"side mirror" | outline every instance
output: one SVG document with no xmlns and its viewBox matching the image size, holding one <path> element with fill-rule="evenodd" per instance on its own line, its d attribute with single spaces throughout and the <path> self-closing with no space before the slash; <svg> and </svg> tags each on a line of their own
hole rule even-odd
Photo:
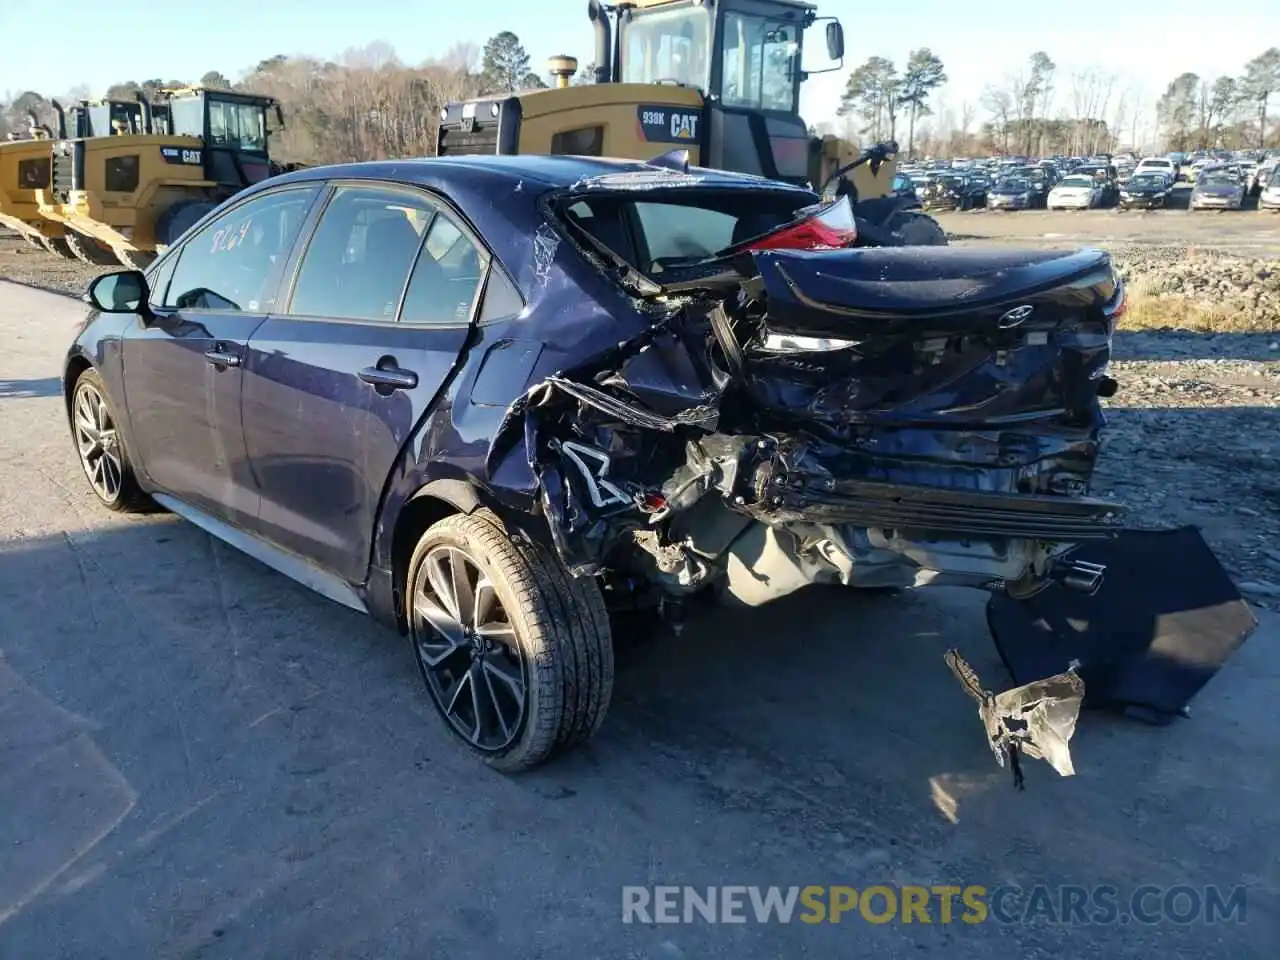
<svg viewBox="0 0 1280 960">
<path fill-rule="evenodd" d="M 100 275 L 92 281 L 81 300 L 103 313 L 148 315 L 149 287 L 141 271 L 127 270 Z"/>
<path fill-rule="evenodd" d="M 833 60 L 842 60 L 845 50 L 843 29 L 839 20 L 833 20 L 827 23 L 825 31 L 826 46 L 829 58 Z"/>
</svg>

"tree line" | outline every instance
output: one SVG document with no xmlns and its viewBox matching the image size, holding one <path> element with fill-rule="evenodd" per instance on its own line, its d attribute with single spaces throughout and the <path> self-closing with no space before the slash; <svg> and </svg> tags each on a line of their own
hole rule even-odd
<svg viewBox="0 0 1280 960">
<path fill-rule="evenodd" d="M 1211 79 L 1185 72 L 1173 80 L 1155 105 L 1153 126 L 1150 107 L 1133 88 L 1122 88 L 1121 77 L 1094 69 L 1076 70 L 1065 76 L 1046 51 L 1034 51 L 1024 64 L 985 88 L 976 104 L 966 100 L 953 107 L 945 103 L 946 70 L 940 59 L 926 47 L 911 52 L 902 71 L 889 59 L 875 55 L 851 71 L 837 114 L 845 120 L 844 135 L 874 141 L 905 138 L 908 155 L 1051 154 L 1090 155 L 1130 148 L 1181 150 L 1216 147 L 1242 149 L 1280 146 L 1280 128 L 1272 109 L 1280 95 L 1280 49 L 1270 48 L 1245 64 L 1240 76 Z"/>
<path fill-rule="evenodd" d="M 850 72 L 834 121 L 819 122 L 816 127 L 860 142 L 904 139 L 908 155 L 1055 154 L 1083 155 L 1129 148 L 1280 147 L 1276 101 L 1280 99 L 1280 48 L 1270 48 L 1244 65 L 1240 76 L 1211 78 L 1185 72 L 1172 80 L 1153 108 L 1115 75 L 1092 69 L 1064 73 L 1045 51 L 1034 52 L 1023 65 L 986 87 L 977 101 L 947 102 L 945 65 L 929 47 L 912 50 L 901 68 L 888 58 L 873 56 Z M 486 94 L 545 86 L 516 34 L 502 30 L 482 47 L 460 42 L 441 57 L 415 65 L 405 64 L 385 42 L 353 49 L 334 60 L 282 54 L 260 62 L 236 82 L 214 69 L 197 79 L 204 86 L 248 91 L 277 97 L 286 113 L 286 127 L 272 142 L 279 159 L 314 164 L 432 154 L 440 110 L 445 103 Z M 0 135 L 27 127 L 26 111 L 34 111 L 40 123 L 54 126 L 53 97 L 66 105 L 90 95 L 83 86 L 54 95 L 25 90 L 0 103 Z M 108 97 L 126 98 L 183 83 L 153 78 L 122 81 L 110 87 Z M 584 65 L 573 82 L 592 82 L 593 65 Z"/>
<path fill-rule="evenodd" d="M 480 49 L 472 44 L 458 43 L 443 56 L 414 66 L 403 63 L 390 45 L 381 42 L 348 51 L 335 60 L 281 54 L 259 62 L 236 83 L 214 69 L 197 79 L 202 86 L 273 96 L 281 103 L 287 126 L 272 139 L 272 153 L 282 160 L 321 164 L 433 154 L 440 110 L 446 103 L 475 96 L 548 86 L 531 68 L 529 56 L 515 34 L 505 30 L 495 35 Z M 0 139 L 10 130 L 25 130 L 28 111 L 34 111 L 39 122 L 54 127 L 53 99 L 66 106 L 89 96 L 87 88 L 79 87 L 55 95 L 25 90 L 0 105 Z M 150 96 L 162 88 L 181 87 L 193 81 L 152 78 L 114 83 L 105 94 L 112 99 L 132 99 L 137 91 Z"/>
</svg>

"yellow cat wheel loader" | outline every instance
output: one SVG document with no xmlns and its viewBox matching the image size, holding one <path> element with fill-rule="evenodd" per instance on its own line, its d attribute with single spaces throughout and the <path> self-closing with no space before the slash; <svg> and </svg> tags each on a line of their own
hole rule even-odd
<svg viewBox="0 0 1280 960">
<path fill-rule="evenodd" d="M 163 91 L 152 102 L 140 96 L 136 103 L 82 103 L 77 110 L 59 114 L 59 137 L 52 145 L 50 185 L 36 193 L 41 216 L 64 227 L 66 240 L 74 254 L 90 263 L 116 263 L 141 269 L 203 215 L 236 192 L 283 170 L 268 155 L 269 114 L 283 125 L 279 105 L 270 97 L 194 87 Z"/>
<path fill-rule="evenodd" d="M 844 51 L 843 29 L 835 17 L 819 17 L 815 6 L 802 0 L 630 0 L 613 4 L 590 0 L 587 11 L 595 33 L 595 83 L 569 85 L 578 63 L 571 57 L 552 58 L 556 87 L 480 98 L 447 105 L 442 111 L 436 146 L 438 155 L 536 153 L 604 156 L 648 160 L 677 148 L 686 151 L 691 165 L 747 173 L 822 189 L 839 180 L 839 193 L 850 193 L 863 230 L 881 232 L 884 243 L 945 244 L 944 231 L 909 198 L 893 196 L 894 150 L 876 148 L 859 163 L 852 147 L 833 137 L 814 137 L 799 112 L 801 84 L 809 75 L 842 68 Z M 806 32 L 822 23 L 825 51 L 832 66 L 806 71 L 802 65 Z"/>
<path fill-rule="evenodd" d="M 59 223 L 47 220 L 40 215 L 37 192 L 49 185 L 51 174 L 53 138 L 49 129 L 40 125 L 35 115 L 31 112 L 29 129 L 25 134 L 11 133 L 8 140 L 0 142 L 0 226 L 14 231 L 33 247 L 39 247 L 67 258 L 73 256 L 64 239 L 64 227 Z"/>
</svg>

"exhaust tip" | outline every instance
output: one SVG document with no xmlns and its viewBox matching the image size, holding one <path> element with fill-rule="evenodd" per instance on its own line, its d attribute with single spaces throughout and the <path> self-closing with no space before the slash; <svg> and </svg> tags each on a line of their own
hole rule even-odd
<svg viewBox="0 0 1280 960">
<path fill-rule="evenodd" d="M 1054 578 L 1063 586 L 1071 590 L 1091 595 L 1097 592 L 1103 584 L 1106 570 L 1105 565 L 1081 561 L 1068 561 L 1056 568 Z"/>
</svg>

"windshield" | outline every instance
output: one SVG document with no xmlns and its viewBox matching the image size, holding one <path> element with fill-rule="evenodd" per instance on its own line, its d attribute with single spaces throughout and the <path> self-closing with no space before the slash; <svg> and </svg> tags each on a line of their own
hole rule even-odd
<svg viewBox="0 0 1280 960">
<path fill-rule="evenodd" d="M 209 136 L 211 145 L 227 146 L 246 151 L 266 151 L 265 108 L 260 105 L 209 99 Z"/>
<path fill-rule="evenodd" d="M 1071 176 L 1064 179 L 1060 185 L 1065 188 L 1090 188 L 1092 185 L 1092 180 L 1086 177 L 1078 176 Z"/>
<path fill-rule="evenodd" d="M 171 130 L 174 135 L 204 137 L 204 99 L 198 96 L 174 99 L 169 102 L 169 109 Z"/>
<path fill-rule="evenodd" d="M 797 111 L 795 75 L 800 53 L 799 31 L 796 25 L 769 20 L 764 17 L 730 12 L 725 16 L 722 67 L 722 97 L 726 105 L 790 112 Z"/>
<path fill-rule="evenodd" d="M 1167 160 L 1147 160 L 1142 162 L 1141 166 L 1150 169 L 1168 169 L 1173 166 L 1172 162 Z"/>
<path fill-rule="evenodd" d="M 1026 180 L 1018 179 L 1000 181 L 997 189 L 999 192 L 1012 193 L 1024 192 L 1029 189 L 1029 184 Z"/>
<path fill-rule="evenodd" d="M 1131 181 L 1131 185 L 1136 186 L 1154 186 L 1163 185 L 1165 178 L 1159 174 L 1145 174 L 1134 177 Z"/>
<path fill-rule="evenodd" d="M 622 83 L 655 83 L 662 80 L 678 82 L 703 89 L 708 86 L 711 21 L 709 12 L 704 8 L 685 7 L 651 12 L 633 11 L 631 18 L 622 24 Z"/>
<path fill-rule="evenodd" d="M 1271 173 L 1269 183 L 1270 186 L 1280 186 L 1280 168 L 1278 168 Z"/>
<path fill-rule="evenodd" d="M 1238 181 L 1235 176 L 1231 173 L 1227 171 L 1212 171 L 1206 173 L 1200 178 L 1199 182 L 1208 186 L 1236 186 Z"/>
</svg>

